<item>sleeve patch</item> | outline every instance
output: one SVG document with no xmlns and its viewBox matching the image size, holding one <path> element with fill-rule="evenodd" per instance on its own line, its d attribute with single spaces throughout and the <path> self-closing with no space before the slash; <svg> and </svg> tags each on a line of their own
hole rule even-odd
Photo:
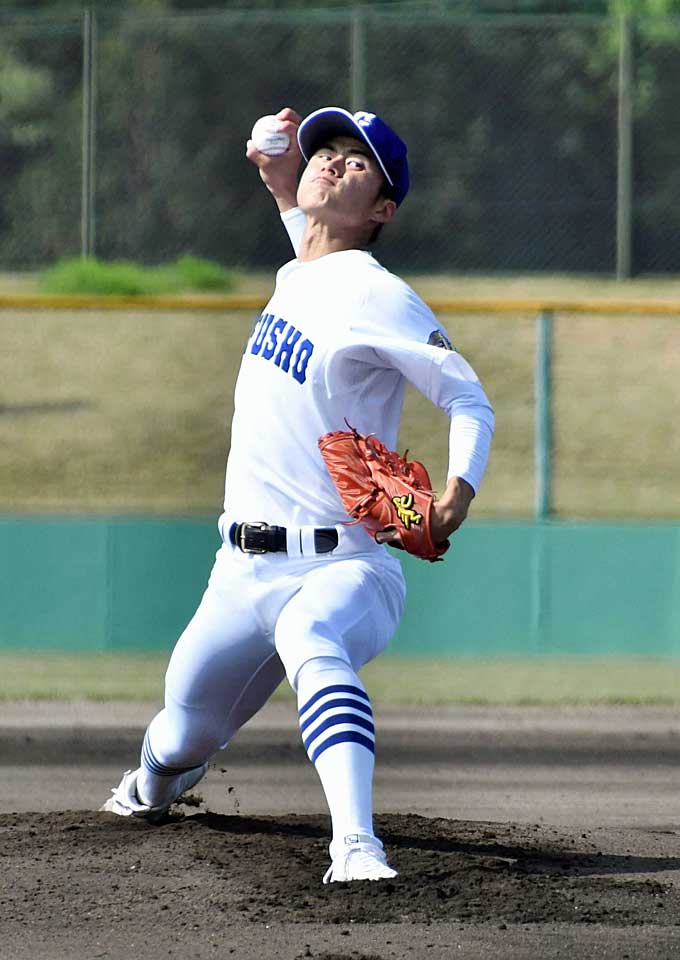
<svg viewBox="0 0 680 960">
<path fill-rule="evenodd" d="M 428 339 L 428 345 L 439 347 L 451 351 L 455 351 L 456 348 L 446 334 L 441 329 L 435 329 L 430 335 Z"/>
</svg>

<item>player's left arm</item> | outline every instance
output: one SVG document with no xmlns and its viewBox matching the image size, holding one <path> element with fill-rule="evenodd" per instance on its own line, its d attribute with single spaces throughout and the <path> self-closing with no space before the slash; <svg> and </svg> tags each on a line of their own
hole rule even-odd
<svg viewBox="0 0 680 960">
<path fill-rule="evenodd" d="M 441 355 L 437 356 L 430 384 L 430 398 L 439 406 L 446 410 L 450 418 L 449 443 L 449 465 L 447 486 L 440 498 L 434 503 L 431 519 L 434 537 L 446 538 L 456 531 L 466 519 L 471 504 L 485 472 L 495 425 L 495 414 L 473 368 L 457 353 L 446 337 L 446 343 L 434 349 L 443 349 L 457 356 L 442 361 Z"/>
<path fill-rule="evenodd" d="M 449 440 L 449 457 L 446 488 L 434 505 L 432 514 L 433 536 L 436 542 L 444 540 L 459 528 L 466 518 L 485 471 L 495 425 L 493 408 L 475 372 L 470 365 L 455 349 L 425 304 L 420 301 L 416 306 L 420 314 L 410 330 L 404 329 L 404 336 L 367 336 L 364 344 L 373 346 L 374 357 L 379 364 L 396 369 L 431 401 L 446 412 L 450 419 Z M 425 322 L 424 328 L 420 321 L 421 316 Z M 419 335 L 420 340 L 410 339 Z M 430 333 L 422 333 L 429 328 Z"/>
<path fill-rule="evenodd" d="M 438 543 L 445 540 L 460 527 L 467 517 L 470 505 L 475 495 L 475 490 L 468 481 L 459 477 L 452 477 L 448 482 L 446 489 L 440 498 L 433 503 L 431 518 L 431 529 L 434 542 Z"/>
<path fill-rule="evenodd" d="M 446 489 L 440 498 L 433 503 L 430 518 L 430 528 L 432 539 L 435 544 L 440 544 L 447 540 L 462 524 L 467 516 L 471 502 L 475 495 L 475 490 L 465 479 L 453 476 L 448 482 Z M 388 529 L 376 534 L 375 538 L 378 543 L 388 543 L 395 540 L 395 529 Z"/>
<path fill-rule="evenodd" d="M 454 351 L 444 353 L 442 348 L 405 341 L 383 341 L 375 352 L 385 365 L 398 369 L 416 388 L 447 413 L 450 419 L 448 480 L 444 492 L 433 504 L 431 516 L 431 529 L 433 541 L 437 543 L 444 541 L 459 528 L 466 518 L 471 504 L 481 483 L 486 467 L 495 425 L 493 409 L 473 370 L 461 356 Z M 387 542 L 391 537 L 387 534 L 375 538 Z"/>
</svg>

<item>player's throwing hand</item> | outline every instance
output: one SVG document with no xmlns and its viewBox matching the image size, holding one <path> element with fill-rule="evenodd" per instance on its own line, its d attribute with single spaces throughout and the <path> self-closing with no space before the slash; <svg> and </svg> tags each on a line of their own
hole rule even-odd
<svg viewBox="0 0 680 960">
<path fill-rule="evenodd" d="M 246 157 L 258 167 L 262 181 L 274 197 L 281 213 L 293 208 L 297 205 L 297 180 L 302 158 L 298 143 L 297 134 L 302 118 L 293 108 L 284 107 L 275 115 L 280 124 L 279 131 L 288 135 L 290 142 L 288 149 L 278 156 L 270 156 L 258 150 L 251 138 L 246 141 Z"/>
</svg>

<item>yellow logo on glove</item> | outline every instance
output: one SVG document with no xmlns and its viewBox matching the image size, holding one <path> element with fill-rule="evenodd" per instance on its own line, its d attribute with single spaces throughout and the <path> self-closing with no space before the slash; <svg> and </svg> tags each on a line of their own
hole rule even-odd
<svg viewBox="0 0 680 960">
<path fill-rule="evenodd" d="M 416 512 L 413 508 L 413 494 L 411 493 L 406 495 L 393 497 L 392 500 L 396 508 L 399 518 L 407 530 L 410 529 L 411 524 L 419 524 L 422 519 L 422 515 Z"/>
</svg>

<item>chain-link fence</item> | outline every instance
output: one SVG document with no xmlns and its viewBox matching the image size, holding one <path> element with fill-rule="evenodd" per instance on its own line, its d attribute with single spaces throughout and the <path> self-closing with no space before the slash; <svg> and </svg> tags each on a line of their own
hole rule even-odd
<svg viewBox="0 0 680 960">
<path fill-rule="evenodd" d="M 0 269 L 30 268 L 84 250 L 104 257 L 159 262 L 188 251 L 229 265 L 269 269 L 288 257 L 287 242 L 255 170 L 244 158 L 244 144 L 254 119 L 288 104 L 303 113 L 330 103 L 380 112 L 409 142 L 413 191 L 381 243 L 381 258 L 392 267 L 414 271 L 473 270 L 628 272 L 677 271 L 680 267 L 679 128 L 675 118 L 680 75 L 680 19 L 624 19 L 582 16 L 531 16 L 461 17 L 441 13 L 357 8 L 352 11 L 290 13 L 263 11 L 113 17 L 109 14 L 0 16 Z"/>
</svg>

